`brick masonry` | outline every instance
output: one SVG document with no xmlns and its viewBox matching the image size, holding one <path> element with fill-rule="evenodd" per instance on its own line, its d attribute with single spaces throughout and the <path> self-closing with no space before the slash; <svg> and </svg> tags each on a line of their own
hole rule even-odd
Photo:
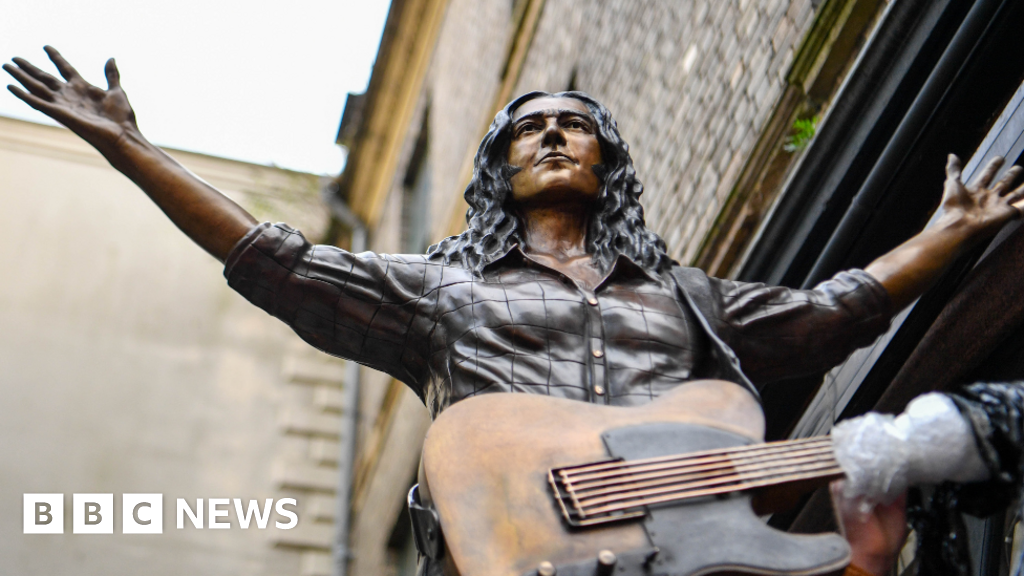
<svg viewBox="0 0 1024 576">
<path fill-rule="evenodd" d="M 714 0 L 667 1 L 657 0 L 547 0 L 513 95 L 536 89 L 560 92 L 571 85 L 598 98 L 612 111 L 631 150 L 640 177 L 645 186 L 644 204 L 649 226 L 664 236 L 674 257 L 688 264 L 727 198 L 761 130 L 782 93 L 795 49 L 815 18 L 812 0 Z M 431 209 L 438 217 L 462 195 L 462 165 L 475 148 L 490 116 L 514 23 L 512 1 L 451 0 L 421 100 L 430 104 L 430 141 L 434 198 Z"/>
<path fill-rule="evenodd" d="M 814 19 L 810 0 L 756 2 L 752 0 L 674 2 L 619 0 L 592 2 L 556 0 L 548 1 L 516 92 L 539 87 L 550 90 L 565 89 L 575 65 L 577 87 L 598 99 L 613 111 L 626 141 L 630 143 L 638 174 L 645 186 L 644 202 L 649 226 L 664 237 L 673 256 L 684 263 L 690 262 L 729 194 L 745 160 L 783 90 L 794 49 Z"/>
</svg>

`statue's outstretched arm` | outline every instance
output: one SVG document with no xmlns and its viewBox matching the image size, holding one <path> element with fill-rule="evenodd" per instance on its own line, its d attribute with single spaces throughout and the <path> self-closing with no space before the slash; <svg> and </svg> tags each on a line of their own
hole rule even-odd
<svg viewBox="0 0 1024 576">
<path fill-rule="evenodd" d="M 995 175 L 1005 161 L 998 157 L 990 161 L 973 184 L 968 186 L 962 182 L 960 158 L 950 154 L 946 168 L 947 178 L 937 216 L 928 228 L 870 264 L 865 269 L 887 289 L 896 309 L 902 309 L 928 289 L 957 257 L 979 242 L 992 236 L 1007 222 L 1024 214 L 1024 185 L 1013 189 L 1012 185 L 1023 170 L 1018 166 L 1011 167 L 997 183 L 992 184 Z"/>
<path fill-rule="evenodd" d="M 113 59 L 108 60 L 105 69 L 108 86 L 106 90 L 89 84 L 54 48 L 47 46 L 45 50 L 63 77 L 63 81 L 43 71 L 22 58 L 13 58 L 13 64 L 4 64 L 3 68 L 23 86 L 7 86 L 11 92 L 29 105 L 64 125 L 97 149 L 114 167 L 136 183 L 181 230 L 209 253 L 223 262 L 231 249 L 256 223 L 255 219 L 241 207 L 193 174 L 147 140 L 139 131 L 134 113 L 120 84 L 118 70 Z"/>
</svg>

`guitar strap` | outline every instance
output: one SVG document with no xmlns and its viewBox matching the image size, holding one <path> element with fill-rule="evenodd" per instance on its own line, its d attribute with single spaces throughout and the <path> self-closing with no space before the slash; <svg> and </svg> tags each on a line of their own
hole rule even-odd
<svg viewBox="0 0 1024 576">
<path fill-rule="evenodd" d="M 712 294 L 709 280 L 706 274 L 698 268 L 674 266 L 669 270 L 669 275 L 675 284 L 681 300 L 688 308 L 706 335 L 710 344 L 712 358 L 716 364 L 715 377 L 736 383 L 744 387 L 760 402 L 761 398 L 758 390 L 742 371 L 739 360 L 734 351 L 717 334 L 707 318 L 718 318 L 718 305 Z"/>
<path fill-rule="evenodd" d="M 443 537 L 437 512 L 431 507 L 423 506 L 419 497 L 419 484 L 415 484 L 410 490 L 407 497 L 407 503 L 411 521 L 414 544 L 420 555 L 434 561 L 441 559 L 444 549 Z"/>
</svg>

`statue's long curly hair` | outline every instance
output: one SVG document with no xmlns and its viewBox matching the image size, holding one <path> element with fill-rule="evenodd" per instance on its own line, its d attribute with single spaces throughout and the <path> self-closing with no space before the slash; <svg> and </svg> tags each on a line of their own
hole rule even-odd
<svg viewBox="0 0 1024 576">
<path fill-rule="evenodd" d="M 598 124 L 597 137 L 601 145 L 602 164 L 593 168 L 602 184 L 587 232 L 586 249 L 602 272 L 606 272 L 619 254 L 623 254 L 645 269 L 658 272 L 674 263 L 666 252 L 666 245 L 660 237 L 646 228 L 643 211 L 639 201 L 643 188 L 635 173 L 628 146 L 621 137 L 611 113 L 601 104 L 583 92 L 573 91 L 552 94 L 538 90 L 518 97 L 497 113 L 475 156 L 473 176 L 464 194 L 469 207 L 467 214 L 468 229 L 460 235 L 449 237 L 430 247 L 427 252 L 430 259 L 451 263 L 457 263 L 477 274 L 493 259 L 515 244 L 523 242 L 524 225 L 511 205 L 512 191 L 510 180 L 517 170 L 508 164 L 507 158 L 512 132 L 512 116 L 516 109 L 527 101 L 541 97 L 574 98 L 585 104 Z"/>
</svg>

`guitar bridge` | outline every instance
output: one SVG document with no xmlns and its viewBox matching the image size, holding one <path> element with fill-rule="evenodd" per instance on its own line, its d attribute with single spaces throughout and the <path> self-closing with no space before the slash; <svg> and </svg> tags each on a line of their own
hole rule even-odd
<svg viewBox="0 0 1024 576">
<path fill-rule="evenodd" d="M 573 479 L 596 466 L 614 465 L 615 463 L 624 462 L 622 458 L 573 466 L 550 469 L 548 473 L 548 478 L 555 500 L 558 505 L 563 517 L 569 526 L 576 528 L 582 528 L 641 518 L 647 514 L 644 506 L 611 511 L 602 511 L 582 506 L 577 491 L 578 483 Z"/>
</svg>

